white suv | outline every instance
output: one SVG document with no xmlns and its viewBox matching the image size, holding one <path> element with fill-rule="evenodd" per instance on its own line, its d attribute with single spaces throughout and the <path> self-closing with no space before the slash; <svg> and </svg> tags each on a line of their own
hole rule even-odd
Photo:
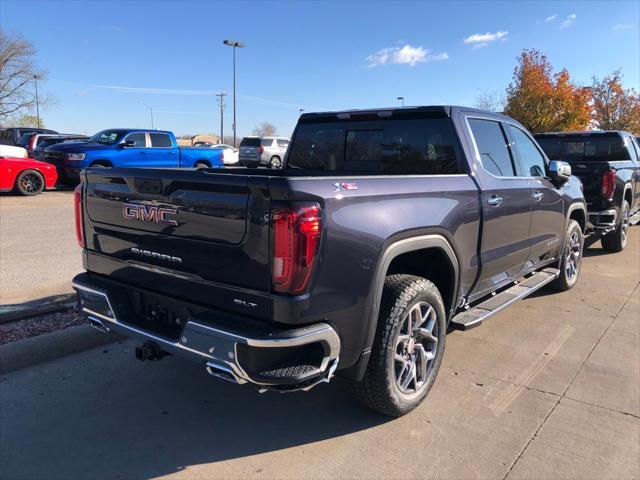
<svg viewBox="0 0 640 480">
<path fill-rule="evenodd" d="M 244 137 L 240 144 L 239 157 L 239 163 L 244 166 L 249 167 L 268 166 L 271 168 L 281 168 L 284 157 L 291 139 L 283 137 Z"/>
</svg>

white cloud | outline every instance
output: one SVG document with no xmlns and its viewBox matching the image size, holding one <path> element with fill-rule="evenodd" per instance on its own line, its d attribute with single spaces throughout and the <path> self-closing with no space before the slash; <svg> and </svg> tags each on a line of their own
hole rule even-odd
<svg viewBox="0 0 640 480">
<path fill-rule="evenodd" d="M 632 28 L 633 26 L 630 24 L 618 24 L 613 27 L 613 30 L 627 30 Z"/>
<path fill-rule="evenodd" d="M 566 28 L 572 25 L 575 21 L 577 17 L 577 15 L 575 14 L 571 14 L 567 16 L 560 26 L 560 28 Z"/>
<path fill-rule="evenodd" d="M 408 44 L 401 47 L 391 47 L 382 49 L 366 57 L 367 67 L 375 67 L 390 64 L 406 64 L 413 66 L 419 63 L 434 61 L 447 60 L 449 57 L 446 52 L 436 54 L 432 54 L 431 51 L 422 47 L 415 47 Z"/>
<path fill-rule="evenodd" d="M 548 23 L 555 21 L 558 17 L 558 14 L 554 14 L 547 17 L 546 17 L 544 21 Z"/>
<path fill-rule="evenodd" d="M 506 41 L 508 31 L 498 31 L 494 33 L 487 32 L 483 34 L 477 33 L 469 36 L 463 39 L 463 43 L 466 44 L 471 45 L 473 49 L 481 48 L 485 47 L 491 43 L 499 40 Z"/>
</svg>

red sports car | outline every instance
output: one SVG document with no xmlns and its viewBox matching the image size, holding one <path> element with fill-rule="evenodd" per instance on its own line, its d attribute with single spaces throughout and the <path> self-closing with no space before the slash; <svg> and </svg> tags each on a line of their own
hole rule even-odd
<svg viewBox="0 0 640 480">
<path fill-rule="evenodd" d="M 0 157 L 0 192 L 5 192 L 14 190 L 24 195 L 34 195 L 40 193 L 46 188 L 53 188 L 57 180 L 57 174 L 55 166 L 29 158 Z"/>
</svg>

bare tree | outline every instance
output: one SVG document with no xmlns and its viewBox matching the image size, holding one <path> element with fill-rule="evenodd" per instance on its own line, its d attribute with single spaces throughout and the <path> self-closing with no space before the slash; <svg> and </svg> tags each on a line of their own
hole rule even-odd
<svg viewBox="0 0 640 480">
<path fill-rule="evenodd" d="M 475 107 L 481 110 L 492 112 L 500 112 L 504 109 L 505 98 L 503 94 L 498 93 L 494 91 L 482 91 L 476 96 L 475 103 Z"/>
<path fill-rule="evenodd" d="M 277 129 L 274 125 L 270 123 L 265 121 L 263 122 L 257 127 L 253 130 L 253 134 L 261 137 L 268 136 L 272 136 L 277 135 Z"/>
<path fill-rule="evenodd" d="M 0 120 L 6 120 L 7 117 L 24 109 L 32 109 L 36 104 L 36 100 L 34 80 L 42 81 L 45 73 L 38 69 L 34 63 L 36 51 L 32 44 L 19 35 L 15 34 L 10 34 L 0 31 Z M 47 103 L 47 99 L 42 96 L 39 100 L 40 105 Z"/>
</svg>

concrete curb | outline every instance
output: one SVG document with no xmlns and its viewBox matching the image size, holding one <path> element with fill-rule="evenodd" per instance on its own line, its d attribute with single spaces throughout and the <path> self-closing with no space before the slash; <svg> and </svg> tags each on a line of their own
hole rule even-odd
<svg viewBox="0 0 640 480">
<path fill-rule="evenodd" d="M 72 308 L 76 300 L 76 293 L 56 295 L 19 304 L 0 305 L 0 324 L 7 323 L 27 318 L 56 312 Z"/>
<path fill-rule="evenodd" d="M 8 373 L 77 353 L 114 342 L 125 337 L 112 333 L 102 333 L 88 325 L 81 325 L 5 344 L 0 346 L 0 374 Z"/>
</svg>

